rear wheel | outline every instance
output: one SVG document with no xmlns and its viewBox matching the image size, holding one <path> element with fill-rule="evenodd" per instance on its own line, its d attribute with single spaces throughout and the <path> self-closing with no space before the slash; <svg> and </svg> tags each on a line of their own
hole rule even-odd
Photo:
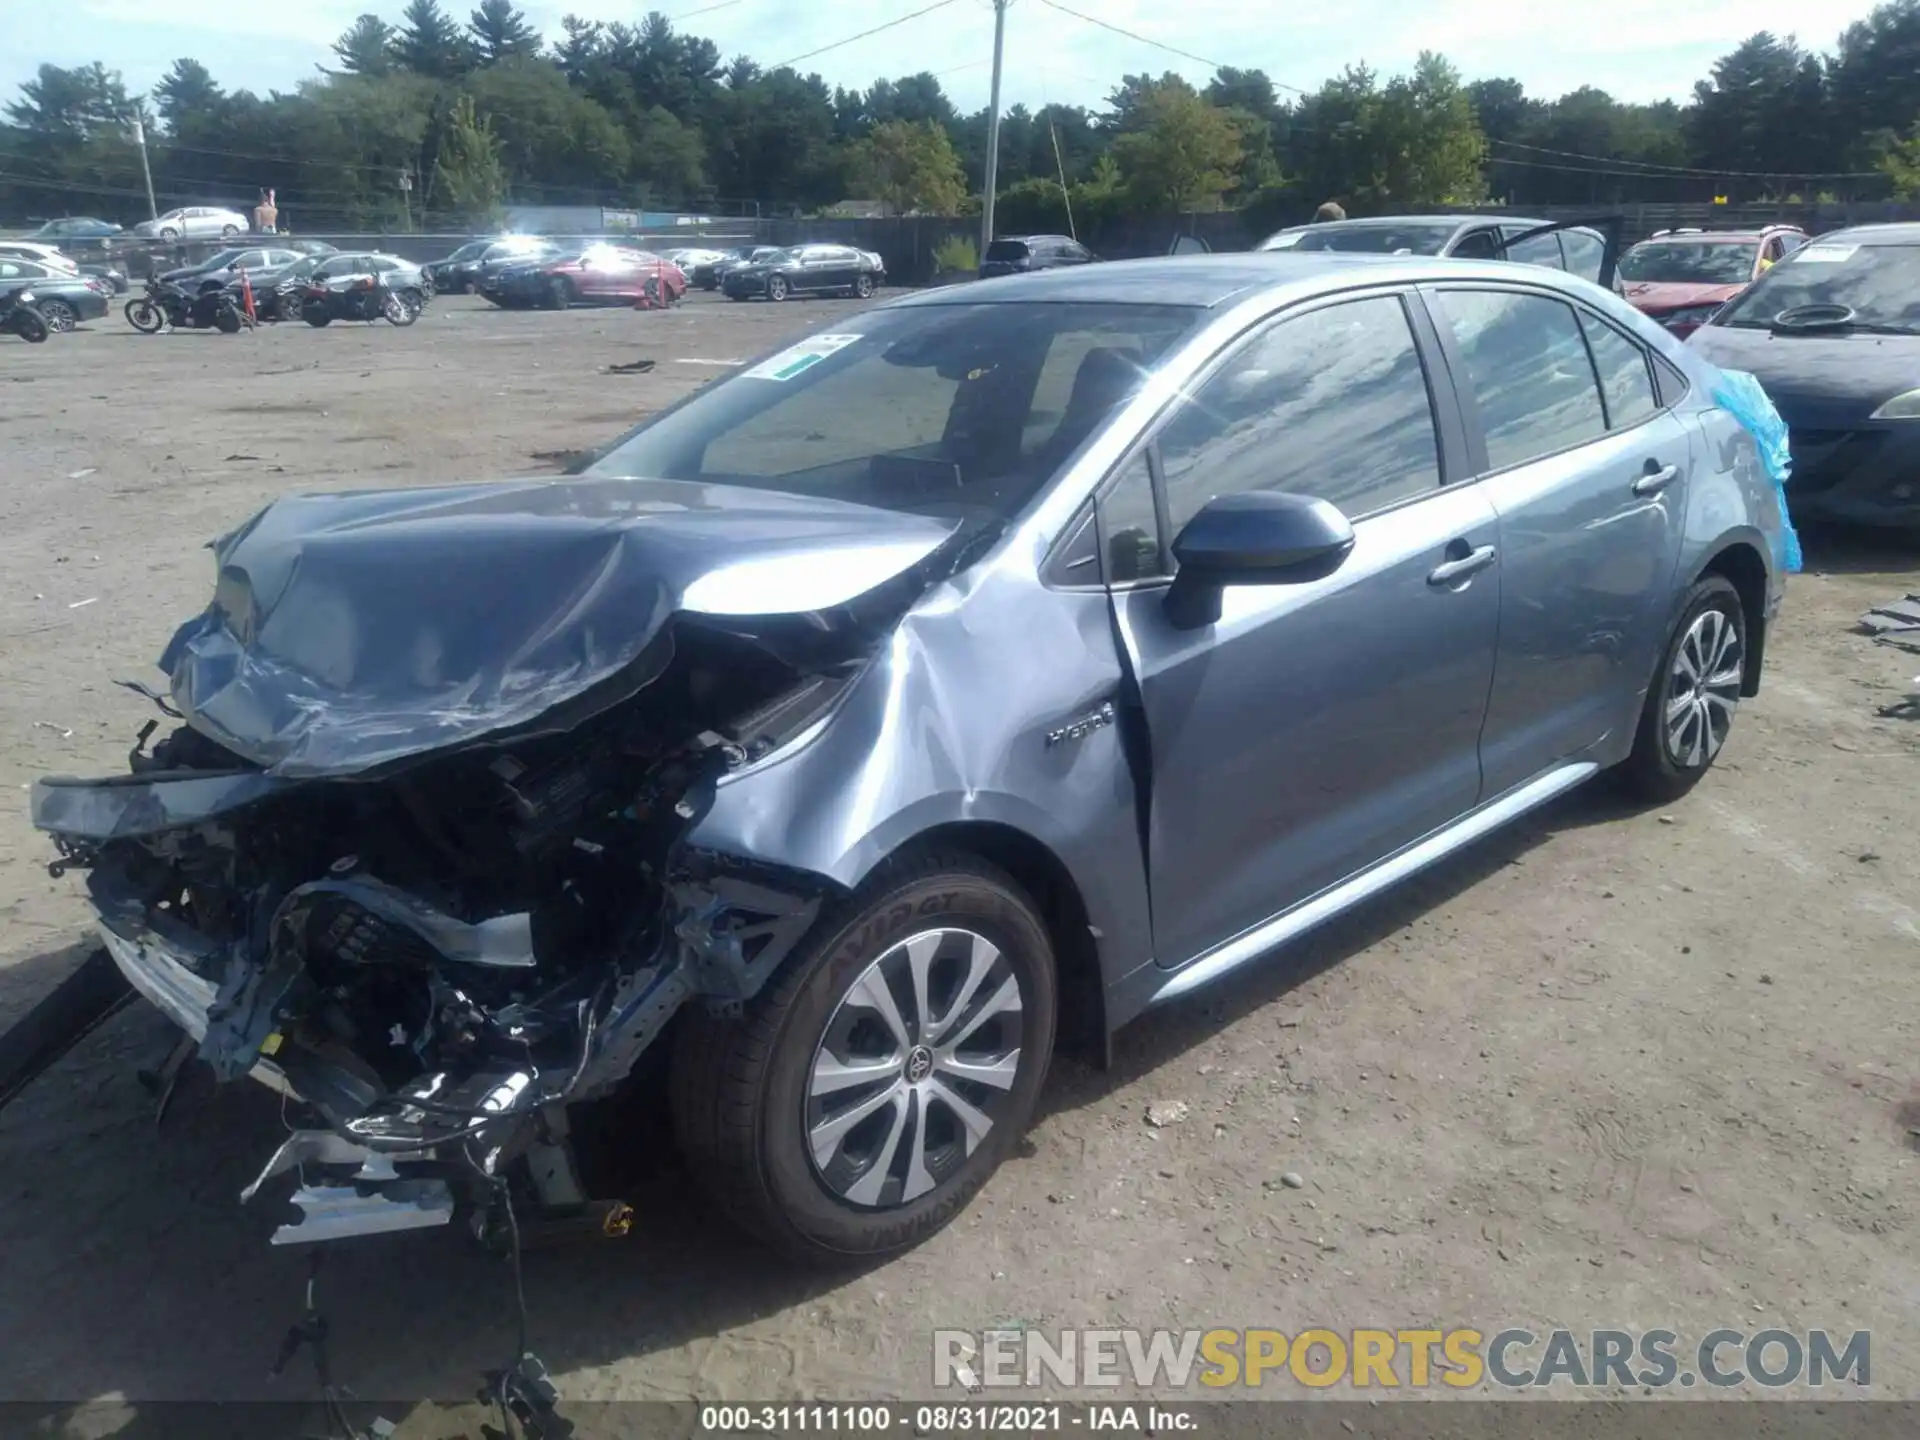
<svg viewBox="0 0 1920 1440">
<path fill-rule="evenodd" d="M 11 320 L 11 328 L 25 341 L 32 344 L 44 343 L 52 332 L 44 319 L 33 309 L 22 306 L 17 308 Z"/>
<path fill-rule="evenodd" d="M 876 289 L 872 275 L 862 274 L 856 280 L 854 290 L 856 297 L 863 299 L 870 299 Z"/>
<path fill-rule="evenodd" d="M 1747 653 L 1747 618 L 1737 589 L 1718 574 L 1706 576 L 1693 587 L 1647 694 L 1633 749 L 1620 774 L 1630 791 L 1653 803 L 1666 803 L 1684 796 L 1706 774 L 1728 738 L 1740 699 Z"/>
<path fill-rule="evenodd" d="M 782 277 L 778 275 L 768 277 L 766 284 L 766 296 L 771 301 L 778 302 L 786 300 L 790 292 L 788 282 Z"/>
<path fill-rule="evenodd" d="M 221 334 L 237 334 L 243 327 L 243 319 L 237 308 L 231 304 L 223 302 L 215 311 L 214 326 Z"/>
<path fill-rule="evenodd" d="M 225 239 L 232 238 L 240 233 L 239 227 L 229 224 L 223 226 L 220 232 L 221 238 Z"/>
<path fill-rule="evenodd" d="M 38 301 L 37 308 L 50 330 L 59 333 L 72 331 L 78 323 L 77 313 L 68 302 L 55 298 Z"/>
<path fill-rule="evenodd" d="M 276 317 L 285 322 L 301 319 L 303 302 L 300 294 L 296 291 L 278 294 L 275 299 Z"/>
<path fill-rule="evenodd" d="M 795 1258 L 831 1263 L 878 1256 L 915 1245 L 950 1222 L 1008 1156 L 1029 1125 L 1052 1051 L 1056 1003 L 1054 964 L 1047 933 L 1033 906 L 1008 877 L 969 856 L 936 854 L 890 868 L 821 920 L 779 977 L 730 1022 L 691 1010 L 676 1043 L 671 1091 L 676 1131 L 690 1165 L 723 1210 L 769 1243 Z"/>
<path fill-rule="evenodd" d="M 554 277 L 550 280 L 547 290 L 547 302 L 550 309 L 566 310 L 575 298 L 572 283 L 564 277 Z"/>
<path fill-rule="evenodd" d="M 299 312 L 302 318 L 311 326 L 318 328 L 325 327 L 332 318 L 325 308 L 309 308 L 303 307 Z"/>
</svg>

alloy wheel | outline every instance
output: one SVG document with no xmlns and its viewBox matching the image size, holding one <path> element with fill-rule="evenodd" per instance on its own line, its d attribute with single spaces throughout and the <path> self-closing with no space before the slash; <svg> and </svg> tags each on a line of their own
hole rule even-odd
<svg viewBox="0 0 1920 1440">
<path fill-rule="evenodd" d="M 1735 622 L 1723 609 L 1709 608 L 1698 614 L 1674 651 L 1662 731 L 1672 764 L 1685 769 L 1701 768 L 1712 761 L 1726 741 L 1738 705 L 1744 667 L 1743 646 Z"/>
<path fill-rule="evenodd" d="M 70 332 L 77 326 L 77 316 L 73 308 L 63 301 L 55 299 L 41 302 L 38 307 L 50 330 L 61 333 Z"/>
<path fill-rule="evenodd" d="M 821 1184 L 845 1203 L 871 1209 L 895 1208 L 918 1200 L 956 1172 L 1005 1116 L 1022 1060 L 1021 1021 L 1024 999 L 1018 974 L 996 945 L 973 931 L 945 928 L 921 932 L 892 946 L 859 975 L 829 1018 L 809 1071 L 804 1121 L 806 1148 Z"/>
</svg>

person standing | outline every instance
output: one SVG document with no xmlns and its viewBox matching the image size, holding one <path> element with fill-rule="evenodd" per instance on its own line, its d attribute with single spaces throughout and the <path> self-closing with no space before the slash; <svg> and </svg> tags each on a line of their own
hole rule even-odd
<svg viewBox="0 0 1920 1440">
<path fill-rule="evenodd" d="M 278 213 L 274 188 L 265 188 L 260 193 L 260 200 L 253 213 L 256 232 L 268 234 L 277 233 Z"/>
</svg>

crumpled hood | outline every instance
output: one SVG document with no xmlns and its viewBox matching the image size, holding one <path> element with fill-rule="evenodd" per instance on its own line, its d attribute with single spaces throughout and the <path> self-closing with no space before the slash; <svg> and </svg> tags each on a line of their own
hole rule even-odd
<svg viewBox="0 0 1920 1440">
<path fill-rule="evenodd" d="M 1776 335 L 1765 329 L 1713 325 L 1701 328 L 1690 337 L 1687 345 L 1720 367 L 1754 373 L 1789 426 L 1819 429 L 1846 428 L 1866 420 L 1877 407 L 1895 396 L 1920 387 L 1920 338 L 1857 333 L 1834 335 Z"/>
<path fill-rule="evenodd" d="M 297 496 L 276 503 L 214 545 L 219 571 L 213 603 L 176 633 L 159 662 L 190 725 L 269 773 L 287 778 L 354 774 L 519 727 L 568 705 L 572 723 L 627 697 L 655 677 L 671 653 L 669 640 L 653 645 L 675 613 L 740 618 L 832 612 L 924 562 L 959 529 L 953 522 L 774 492 L 673 482 L 581 478 L 425 489 Z"/>
<path fill-rule="evenodd" d="M 1637 308 L 1653 312 L 1661 312 L 1710 304 L 1720 304 L 1732 298 L 1746 288 L 1745 283 L 1719 284 L 1664 282 L 1624 282 L 1622 288 L 1624 297 Z"/>
</svg>

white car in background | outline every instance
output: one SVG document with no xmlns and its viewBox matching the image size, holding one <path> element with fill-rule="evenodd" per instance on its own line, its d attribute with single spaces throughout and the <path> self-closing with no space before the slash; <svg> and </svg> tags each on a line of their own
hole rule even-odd
<svg viewBox="0 0 1920 1440">
<path fill-rule="evenodd" d="M 45 266 L 50 269 L 78 274 L 79 269 L 78 263 L 60 251 L 57 247 L 38 242 L 7 240 L 0 242 L 0 258 L 21 259 Z"/>
<path fill-rule="evenodd" d="M 236 210 L 214 207 L 186 207 L 168 211 L 155 219 L 132 226 L 132 235 L 146 239 L 179 240 L 210 238 L 224 238 L 247 232 L 252 227 L 249 218 Z"/>
</svg>

